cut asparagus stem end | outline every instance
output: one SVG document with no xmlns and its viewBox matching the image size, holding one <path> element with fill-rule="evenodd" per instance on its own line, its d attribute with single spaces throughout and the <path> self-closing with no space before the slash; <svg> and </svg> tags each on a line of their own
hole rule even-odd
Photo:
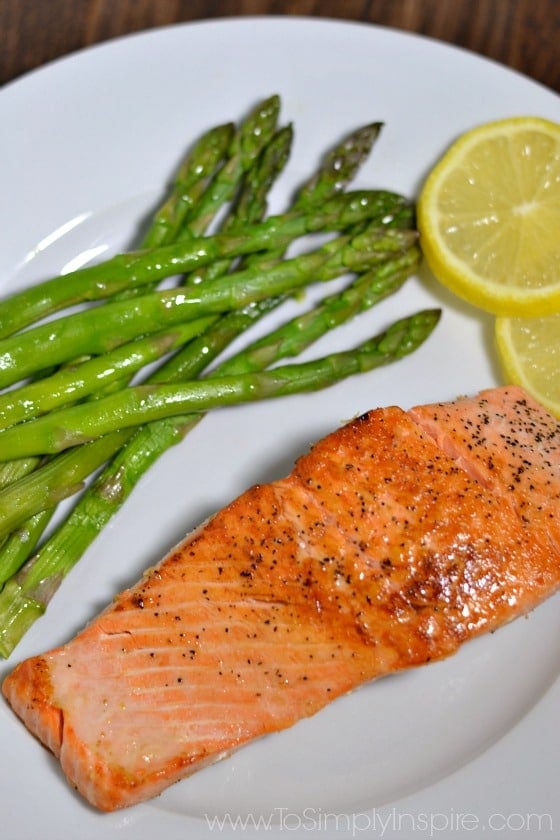
<svg viewBox="0 0 560 840">
<path fill-rule="evenodd" d="M 7 659 L 19 642 L 36 620 L 42 616 L 46 609 L 45 605 L 26 595 L 23 588 L 16 579 L 11 579 L 5 586 L 0 595 L 0 656 Z"/>
</svg>

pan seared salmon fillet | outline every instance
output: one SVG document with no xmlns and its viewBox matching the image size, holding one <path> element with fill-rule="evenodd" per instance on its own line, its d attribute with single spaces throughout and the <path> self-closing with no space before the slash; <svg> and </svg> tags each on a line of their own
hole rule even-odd
<svg viewBox="0 0 560 840">
<path fill-rule="evenodd" d="M 560 424 L 517 388 L 500 388 L 449 404 L 419 407 L 408 413 L 396 407 L 372 410 L 318 442 L 286 478 L 249 489 L 179 545 L 133 587 L 119 594 L 111 605 L 69 643 L 19 664 L 3 683 L 3 693 L 24 723 L 58 758 L 70 782 L 97 808 L 108 811 L 137 803 L 252 740 L 291 725 L 369 680 L 451 655 L 464 642 L 526 613 L 557 589 L 560 579 L 558 528 L 560 473 Z"/>
</svg>

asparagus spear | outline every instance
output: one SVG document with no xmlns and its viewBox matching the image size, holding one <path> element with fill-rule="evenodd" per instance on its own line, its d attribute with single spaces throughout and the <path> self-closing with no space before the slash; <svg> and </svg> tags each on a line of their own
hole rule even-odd
<svg viewBox="0 0 560 840">
<path fill-rule="evenodd" d="M 292 147 L 294 134 L 293 125 L 289 124 L 278 129 L 267 144 L 262 149 L 259 156 L 253 161 L 253 165 L 245 172 L 241 189 L 231 213 L 225 220 L 222 230 L 229 230 L 247 224 L 253 224 L 262 220 L 266 214 L 270 191 L 288 162 Z"/>
<path fill-rule="evenodd" d="M 415 245 L 402 254 L 360 275 L 348 287 L 325 298 L 314 307 L 252 343 L 237 354 L 220 365 L 218 374 L 228 376 L 262 370 L 282 359 L 297 356 L 325 333 L 350 320 L 356 315 L 369 309 L 390 295 L 395 294 L 420 263 L 420 250 Z"/>
<path fill-rule="evenodd" d="M 22 523 L 7 537 L 1 548 L 0 559 L 0 591 L 3 582 L 14 576 L 33 552 L 38 542 L 49 524 L 57 506 L 52 506 L 31 516 Z"/>
<path fill-rule="evenodd" d="M 238 195 L 230 213 L 226 217 L 220 230 L 224 234 L 242 225 L 253 224 L 262 220 L 266 213 L 269 191 L 287 162 L 293 141 L 293 127 L 289 125 L 279 129 L 264 148 L 250 169 L 245 174 Z M 214 279 L 228 272 L 232 264 L 232 258 L 224 258 L 203 266 L 185 279 L 183 286 L 189 290 L 197 286 L 202 282 Z"/>
<path fill-rule="evenodd" d="M 42 458 L 35 456 L 18 459 L 11 459 L 0 463 L 0 490 L 17 481 L 35 470 L 40 463 L 44 462 Z M 96 393 L 113 393 L 114 391 L 126 386 L 127 381 L 117 379 L 108 387 Z M 94 392 L 89 398 L 96 398 Z M 14 392 L 7 392 L 11 394 Z"/>
<path fill-rule="evenodd" d="M 295 202 L 297 206 L 306 203 L 317 203 L 328 198 L 345 189 L 369 154 L 383 126 L 382 122 L 374 122 L 355 129 L 327 154 L 321 166 L 317 171 L 299 190 Z"/>
<path fill-rule="evenodd" d="M 207 330 L 199 341 L 190 342 L 184 350 L 177 354 L 158 371 L 150 376 L 150 381 L 176 381 L 182 378 L 194 378 L 232 341 L 258 319 L 277 306 L 281 298 L 270 297 L 225 314 Z M 257 222 L 264 217 L 267 209 L 269 191 L 286 165 L 291 149 L 293 138 L 293 129 L 290 125 L 279 129 L 244 176 L 236 201 L 221 228 L 226 231 L 241 223 L 249 224 Z M 185 288 L 197 287 L 201 282 L 216 279 L 229 271 L 231 263 L 228 259 L 211 263 L 189 278 Z"/>
<path fill-rule="evenodd" d="M 0 490 L 32 471 L 41 460 L 35 457 L 23 459 L 16 459 L 0 463 Z"/>
<path fill-rule="evenodd" d="M 384 332 L 352 350 L 333 354 L 306 364 L 285 366 L 265 373 L 247 374 L 237 378 L 245 383 L 236 393 L 243 398 L 267 398 L 324 387 L 351 375 L 369 370 L 403 357 L 417 348 L 432 331 L 440 315 L 439 310 L 424 310 L 395 323 Z M 30 560 L 17 575 L 9 580 L 0 594 L 0 654 L 6 657 L 31 625 L 44 611 L 53 593 L 72 565 L 73 554 L 46 552 Z M 247 394 L 246 387 L 250 383 L 254 390 Z M 230 384 L 235 387 L 235 377 L 230 377 Z M 207 380 L 204 384 L 216 384 L 216 380 Z M 112 491 L 118 493 L 120 488 L 116 484 Z"/>
<path fill-rule="evenodd" d="M 327 153 L 318 169 L 298 190 L 292 205 L 295 209 L 315 206 L 329 200 L 348 186 L 369 154 L 382 128 L 382 122 L 374 122 L 355 129 L 331 150 Z M 262 266 L 270 263 L 282 256 L 282 248 L 266 253 L 266 263 L 261 254 L 249 255 L 247 259 L 247 265 L 251 265 L 256 261 Z"/>
<path fill-rule="evenodd" d="M 221 258 L 238 256 L 279 247 L 285 247 L 296 238 L 315 232 L 344 230 L 358 223 L 377 218 L 382 223 L 386 224 L 391 216 L 409 206 L 403 197 L 389 191 L 367 191 L 361 190 L 338 195 L 322 205 L 270 217 L 265 221 L 230 232 L 174 243 L 157 248 L 118 255 L 101 263 L 79 269 L 62 276 L 45 281 L 5 299 L 0 307 L 0 336 L 7 336 L 46 316 L 76 303 L 104 299 L 127 289 L 148 284 L 182 273 L 188 272 Z"/>
<path fill-rule="evenodd" d="M 232 139 L 235 135 L 235 126 L 229 123 L 213 127 L 204 134 L 187 154 L 180 167 L 170 194 L 163 204 L 157 209 L 142 240 L 140 248 L 145 250 L 160 246 L 172 244 L 176 239 L 186 217 L 201 196 L 207 190 L 216 169 L 227 155 Z M 127 300 L 157 288 L 158 280 L 143 286 L 137 286 L 123 289 L 112 296 L 114 300 Z"/>
<path fill-rule="evenodd" d="M 208 186 L 209 181 L 219 163 L 225 156 L 234 136 L 234 125 L 230 123 L 213 127 L 202 135 L 183 161 L 175 178 L 170 196 L 166 200 L 156 211 L 149 228 L 142 241 L 142 248 L 151 248 L 174 242 L 186 218 Z"/>
<path fill-rule="evenodd" d="M 255 162 L 274 136 L 280 109 L 280 99 L 277 94 L 259 103 L 242 123 L 233 136 L 227 160 L 186 217 L 182 230 L 177 230 L 177 238 L 199 237 L 204 233 L 221 207 L 233 198 L 242 178 L 254 166 Z"/>
<path fill-rule="evenodd" d="M 199 290 L 187 294 L 183 289 L 158 291 L 129 301 L 120 301 L 84 310 L 36 327 L 21 334 L 9 337 L 0 342 L 0 386 L 10 385 L 44 367 L 59 364 L 85 354 L 101 354 L 137 336 L 159 329 L 163 326 L 190 321 L 194 336 L 207 325 L 207 316 L 243 307 L 250 303 L 300 288 L 312 280 L 329 280 L 349 270 L 359 270 L 383 261 L 390 254 L 404 251 L 417 236 L 414 232 L 397 229 L 381 230 L 375 226 L 357 236 L 341 236 L 313 251 L 276 264 L 264 271 L 255 268 L 233 273 L 216 280 Z"/>
<path fill-rule="evenodd" d="M 80 458 L 75 458 L 76 452 L 70 451 L 50 460 L 29 474 L 0 490 L 0 537 L 5 537 L 36 513 L 49 508 L 80 490 L 85 479 L 111 456 L 125 443 L 129 436 L 128 430 L 122 430 L 113 435 L 98 439 L 80 448 Z"/>
<path fill-rule="evenodd" d="M 82 399 L 115 384 L 119 385 L 125 376 L 130 377 L 147 365 L 158 360 L 164 355 L 182 346 L 193 338 L 193 322 L 187 322 L 149 335 L 120 346 L 102 355 L 92 357 L 81 364 L 65 366 L 49 376 L 0 394 L 0 428 L 4 428 L 40 415 Z M 202 333 L 216 319 L 210 316 L 195 324 L 196 333 Z"/>
</svg>

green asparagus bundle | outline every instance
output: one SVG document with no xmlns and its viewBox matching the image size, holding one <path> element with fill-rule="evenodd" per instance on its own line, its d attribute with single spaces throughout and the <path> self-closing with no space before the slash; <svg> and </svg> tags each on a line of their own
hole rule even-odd
<svg viewBox="0 0 560 840">
<path fill-rule="evenodd" d="M 130 387 L 100 399 L 51 413 L 22 425 L 6 430 L 0 437 L 0 460 L 47 454 L 54 454 L 118 430 L 136 426 L 143 423 L 186 412 L 204 412 L 212 408 L 322 388 L 331 381 L 336 381 L 337 371 L 342 371 L 343 377 L 357 370 L 368 370 L 372 368 L 371 349 L 368 345 L 365 349 L 349 351 L 349 356 L 341 355 L 336 364 L 311 362 L 307 365 L 285 366 L 268 373 L 228 376 L 208 382 L 195 381 L 184 384 L 147 384 Z"/>
<path fill-rule="evenodd" d="M 85 267 L 41 283 L 14 295 L 4 301 L 0 307 L 0 336 L 8 336 L 44 317 L 76 304 L 104 299 L 121 292 L 195 270 L 214 261 L 287 246 L 295 240 L 307 234 L 343 230 L 364 221 L 375 219 L 381 224 L 387 224 L 395 214 L 409 206 L 402 196 L 388 191 L 362 190 L 338 195 L 320 206 L 270 217 L 265 221 L 226 233 L 182 240 L 156 248 L 118 255 L 104 262 Z"/>
<path fill-rule="evenodd" d="M 311 280 L 326 281 L 353 270 L 362 270 L 386 260 L 390 254 L 402 253 L 414 243 L 417 235 L 413 231 L 396 229 L 380 230 L 376 224 L 356 236 L 342 235 L 311 252 L 276 263 L 264 271 L 257 267 L 225 275 L 194 291 L 186 292 L 183 288 L 158 291 L 128 300 L 120 300 L 62 317 L 0 341 L 0 387 L 8 386 L 48 366 L 58 365 L 84 355 L 103 354 L 126 341 L 161 328 L 161 324 L 172 325 L 188 321 L 192 338 L 208 327 L 208 317 L 243 307 L 269 297 L 291 292 L 308 284 Z"/>
<path fill-rule="evenodd" d="M 0 395 L 0 485 L 0 588 L 0 655 L 8 656 L 28 627 L 43 611 L 68 571 L 123 502 L 149 466 L 168 448 L 184 438 L 209 409 L 325 388 L 344 378 L 389 363 L 414 351 L 435 328 L 440 311 L 428 310 L 403 318 L 360 346 L 303 363 L 277 365 L 281 360 L 296 356 L 320 336 L 398 290 L 420 261 L 412 204 L 401 195 L 384 189 L 345 191 L 379 135 L 381 123 L 370 123 L 343 139 L 300 190 L 287 211 L 264 219 L 269 191 L 288 159 L 293 128 L 277 128 L 280 100 L 272 96 L 253 109 L 237 129 L 229 123 L 207 132 L 191 149 L 177 175 L 169 198 L 158 210 L 138 250 L 45 282 L 0 302 L 0 385 L 9 389 Z M 199 380 L 206 366 L 256 321 L 311 283 L 324 283 L 345 274 L 357 275 L 345 288 L 256 341 Z M 105 462 L 105 467 L 78 498 L 76 505 L 34 556 L 30 556 L 61 499 L 77 494 Z M 285 251 L 298 239 L 319 233 L 324 243 L 286 258 Z M 166 362 L 143 383 L 130 385 L 129 380 L 160 358 Z M 208 228 L 229 203 L 229 209 L 219 228 L 209 235 Z M 179 286 L 158 290 L 159 281 L 180 277 Z M 82 302 L 84 310 L 64 315 L 63 309 Z M 25 379 L 64 366 L 28 384 Z M 43 326 L 34 322 L 62 312 Z"/>
</svg>

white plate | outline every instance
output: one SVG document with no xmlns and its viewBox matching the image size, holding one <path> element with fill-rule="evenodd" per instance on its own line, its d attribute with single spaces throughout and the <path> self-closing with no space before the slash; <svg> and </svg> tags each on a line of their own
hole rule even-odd
<svg viewBox="0 0 560 840">
<path fill-rule="evenodd" d="M 295 18 L 242 18 L 173 27 L 121 39 L 57 62 L 8 86 L 0 93 L 0 182 L 2 186 L 0 293 L 59 271 L 72 261 L 99 258 L 133 243 L 136 227 L 155 205 L 187 144 L 211 124 L 239 117 L 260 98 L 279 92 L 283 102 L 282 118 L 295 124 L 296 140 L 289 169 L 274 192 L 272 210 L 284 207 L 291 189 L 313 169 L 319 156 L 349 129 L 371 120 L 384 120 L 384 131 L 356 185 L 388 187 L 413 196 L 433 162 L 459 133 L 483 121 L 527 112 L 559 120 L 560 102 L 555 93 L 493 63 L 436 42 L 370 26 Z M 153 802 L 108 816 L 95 813 L 70 791 L 50 755 L 26 733 L 6 706 L 0 706 L 2 836 L 14 840 L 94 840 L 239 836 L 240 830 L 212 828 L 206 818 L 228 815 L 246 820 L 246 833 L 260 815 L 259 836 L 471 837 L 495 831 L 534 837 L 560 827 L 557 790 L 560 741 L 557 724 L 560 623 L 556 598 L 526 619 L 468 645 L 453 659 L 365 687 L 284 733 L 268 737 L 175 787 Z M 489 319 L 450 298 L 426 276 L 418 276 L 395 297 L 323 343 L 313 353 L 351 343 L 406 312 L 435 303 L 444 306 L 443 320 L 425 347 L 401 364 L 348 381 L 322 393 L 215 413 L 155 467 L 65 583 L 43 619 L 36 624 L 1 672 L 2 676 L 19 660 L 68 639 L 86 620 L 192 526 L 250 484 L 283 474 L 310 442 L 360 411 L 381 404 L 409 405 L 473 392 L 499 382 Z"/>
</svg>

